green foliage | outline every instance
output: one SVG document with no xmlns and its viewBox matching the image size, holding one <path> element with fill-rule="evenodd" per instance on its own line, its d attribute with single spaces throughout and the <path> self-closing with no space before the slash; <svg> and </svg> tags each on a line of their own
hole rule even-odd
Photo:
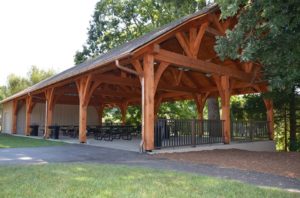
<svg viewBox="0 0 300 198">
<path fill-rule="evenodd" d="M 55 73 L 56 72 L 52 69 L 46 70 L 47 71 L 38 68 L 37 66 L 32 66 L 30 70 L 27 75 L 29 79 L 30 84 L 33 85 L 45 79 L 54 75 Z"/>
<path fill-rule="evenodd" d="M 197 110 L 194 101 L 186 100 L 184 101 L 168 102 L 162 103 L 159 110 L 158 115 L 159 118 L 172 119 L 192 119 L 192 118 L 196 119 L 197 117 Z"/>
<path fill-rule="evenodd" d="M 233 16 L 238 13 L 239 18 L 237 24 L 232 31 L 227 29 L 225 37 L 218 37 L 215 49 L 219 56 L 223 59 L 228 58 L 237 59 L 243 62 L 251 61 L 261 63 L 264 67 L 266 77 L 273 88 L 286 89 L 288 90 L 300 83 L 300 42 L 298 42 L 300 39 L 300 1 L 296 0 L 279 1 L 269 0 L 259 1 L 237 0 L 218 0 L 222 13 L 221 18 L 225 18 Z"/>
<path fill-rule="evenodd" d="M 243 97 L 241 96 L 235 96 L 231 97 L 231 119 L 234 120 L 246 120 L 246 116 L 244 110 L 245 101 Z"/>
<path fill-rule="evenodd" d="M 30 83 L 28 79 L 18 76 L 14 74 L 10 74 L 7 79 L 7 87 L 6 92 L 7 96 L 13 95 L 14 94 L 30 86 Z"/>
<path fill-rule="evenodd" d="M 263 101 L 263 96 L 260 94 L 247 94 L 249 95 L 237 96 L 232 96 L 231 99 L 231 114 L 232 120 L 248 120 L 261 121 L 265 121 L 266 119 L 266 110 L 265 105 Z"/>
<path fill-rule="evenodd" d="M 263 100 L 263 96 L 259 94 L 250 94 L 244 96 L 244 100 L 246 101 L 244 107 L 244 111 L 245 111 L 247 115 L 247 119 L 252 120 L 267 120 L 266 115 L 266 108 Z"/>
<path fill-rule="evenodd" d="M 88 38 L 86 43 L 81 51 L 77 51 L 74 60 L 77 65 L 87 59 L 94 57 L 133 39 L 134 39 L 158 27 L 160 27 L 174 20 L 186 15 L 194 12 L 202 8 L 205 4 L 205 0 L 187 0 L 183 1 L 179 0 L 122 0 L 118 1 L 108 0 L 101 0 L 96 5 L 92 20 L 90 22 L 90 26 L 88 30 Z"/>
<path fill-rule="evenodd" d="M 296 0 L 277 1 L 271 0 L 258 1 L 238 0 L 217 0 L 222 11 L 221 18 L 231 17 L 238 14 L 238 22 L 232 30 L 227 30 L 225 36 L 218 37 L 215 48 L 218 55 L 223 59 L 227 58 L 236 59 L 242 62 L 246 62 L 250 61 L 258 63 L 262 65 L 264 70 L 264 76 L 268 81 L 273 93 L 269 96 L 275 100 L 276 106 L 276 111 L 282 115 L 283 107 L 290 106 L 288 110 L 290 115 L 295 115 L 295 104 L 291 96 L 295 95 L 295 91 L 300 85 L 300 17 L 300 1 Z M 296 116 L 290 116 L 288 122 L 290 122 L 289 130 L 290 140 L 290 148 L 295 151 L 296 137 Z M 282 123 L 282 118 L 278 122 L 277 132 L 281 133 L 283 128 Z M 254 100 L 250 105 L 258 105 Z M 249 109 L 253 108 L 249 105 Z"/>
<path fill-rule="evenodd" d="M 6 95 L 7 91 L 7 90 L 6 86 L 0 86 L 0 101 L 4 99 L 5 98 L 7 94 Z"/>
<path fill-rule="evenodd" d="M 126 122 L 130 124 L 136 125 L 140 125 L 141 123 L 141 110 L 140 106 L 129 106 L 127 110 L 126 118 Z"/>
<path fill-rule="evenodd" d="M 7 79 L 7 85 L 5 86 L 0 87 L 0 98 L 1 100 L 18 92 L 24 90 L 24 89 L 37 83 L 55 74 L 55 71 L 52 69 L 47 70 L 47 71 L 39 69 L 35 66 L 32 66 L 28 72 L 26 77 L 21 77 L 14 74 L 10 74 Z"/>
<path fill-rule="evenodd" d="M 105 116 L 103 116 L 105 124 L 106 123 L 121 123 L 121 113 L 120 109 L 115 107 L 116 108 L 105 108 L 103 111 L 103 115 Z"/>
</svg>

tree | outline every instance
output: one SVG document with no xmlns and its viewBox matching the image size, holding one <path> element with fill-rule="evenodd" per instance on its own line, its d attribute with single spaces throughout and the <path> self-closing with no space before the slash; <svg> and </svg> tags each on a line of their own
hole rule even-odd
<svg viewBox="0 0 300 198">
<path fill-rule="evenodd" d="M 196 119 L 197 117 L 197 111 L 196 106 L 194 102 L 189 100 L 184 100 L 186 101 L 182 101 L 168 102 L 162 103 L 160 108 L 158 114 L 160 118 L 171 119 L 189 119 L 193 118 Z"/>
<path fill-rule="evenodd" d="M 264 65 L 265 75 L 272 87 L 281 89 L 288 88 L 290 91 L 294 87 L 299 85 L 300 75 L 300 42 L 296 42 L 300 40 L 300 2 L 296 0 L 278 1 L 269 0 L 259 1 L 240 0 L 236 1 L 218 0 L 222 13 L 222 19 L 238 14 L 238 22 L 233 30 L 226 30 L 226 36 L 218 37 L 215 49 L 219 56 L 223 59 L 227 57 L 245 62 L 250 61 L 259 63 Z"/>
<path fill-rule="evenodd" d="M 39 69 L 35 66 L 32 66 L 28 72 L 26 77 L 21 77 L 14 74 L 10 74 L 7 79 L 7 85 L 3 86 L 0 90 L 0 98 L 1 96 L 4 98 L 12 95 L 20 91 L 24 90 L 24 89 L 37 83 L 55 74 L 55 71 L 52 69 L 47 70 L 47 71 Z"/>
<path fill-rule="evenodd" d="M 31 85 L 33 85 L 45 79 L 54 75 L 55 73 L 56 72 L 52 69 L 44 70 L 40 69 L 36 66 L 32 66 L 28 73 L 27 74 L 28 79 Z"/>
<path fill-rule="evenodd" d="M 221 0 L 217 0 L 222 11 L 221 18 L 224 19 L 228 17 L 232 17 L 238 14 L 238 22 L 232 30 L 227 30 L 225 36 L 221 36 L 217 38 L 215 49 L 221 59 L 229 58 L 245 62 L 251 61 L 262 65 L 264 69 L 264 75 L 272 88 L 274 99 L 279 96 L 289 96 L 286 102 L 290 103 L 289 107 L 290 115 L 295 115 L 296 108 L 295 105 L 295 96 L 300 85 L 300 20 L 300 1 L 295 0 L 279 1 L 268 0 L 260 1 L 239 0 L 235 1 Z M 290 150 L 296 150 L 296 116 L 290 116 Z"/>
<path fill-rule="evenodd" d="M 7 97 L 8 97 L 27 88 L 28 87 L 33 85 L 55 74 L 55 71 L 52 69 L 46 71 L 39 69 L 35 66 L 32 66 L 28 72 L 26 77 L 21 77 L 14 74 L 10 74 L 7 78 L 7 84 L 4 86 L 0 86 L 0 101 L 1 101 Z M 2 112 L 3 105 L 0 105 L 0 112 Z M 0 122 L 2 118 L 0 113 Z M 2 123 L 1 121 L 0 124 Z"/>
<path fill-rule="evenodd" d="M 29 80 L 23 77 L 18 76 L 14 74 L 10 74 L 7 78 L 7 89 L 6 96 L 10 96 L 20 91 L 21 91 L 30 86 L 30 84 Z"/>
<path fill-rule="evenodd" d="M 196 11 L 205 6 L 205 0 L 187 0 L 183 1 L 179 0 L 122 0 L 118 1 L 108 0 L 101 0 L 96 5 L 92 20 L 90 22 L 90 26 L 88 30 L 88 39 L 82 50 L 76 52 L 74 61 L 77 65 L 89 58 L 91 58 L 108 51 L 124 43 L 141 36 L 156 28 L 160 27 L 176 19 Z"/>
</svg>

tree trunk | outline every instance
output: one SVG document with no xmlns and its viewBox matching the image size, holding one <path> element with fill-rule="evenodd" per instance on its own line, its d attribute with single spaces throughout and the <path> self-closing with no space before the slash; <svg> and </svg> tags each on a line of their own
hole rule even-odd
<svg viewBox="0 0 300 198">
<path fill-rule="evenodd" d="M 213 97 L 207 99 L 208 111 L 208 120 L 213 120 L 211 121 L 209 121 L 209 126 L 210 124 L 209 130 L 210 128 L 209 135 L 211 137 L 218 137 L 220 134 L 217 132 L 220 130 L 220 126 L 213 121 L 214 120 L 220 120 L 220 113 L 218 99 Z"/>
<path fill-rule="evenodd" d="M 290 98 L 290 116 L 290 151 L 296 151 L 297 147 L 296 149 L 296 115 L 295 98 L 295 88 L 293 88 Z"/>
<path fill-rule="evenodd" d="M 284 149 L 287 153 L 288 150 L 288 146 L 287 135 L 287 109 L 285 104 L 284 106 L 284 143 L 285 141 Z"/>
<path fill-rule="evenodd" d="M 217 98 L 212 97 L 207 99 L 208 109 L 208 119 L 211 120 L 220 120 L 220 115 L 219 104 Z"/>
</svg>

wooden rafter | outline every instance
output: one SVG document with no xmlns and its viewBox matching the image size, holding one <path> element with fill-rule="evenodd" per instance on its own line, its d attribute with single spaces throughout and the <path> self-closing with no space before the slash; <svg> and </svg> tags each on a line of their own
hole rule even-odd
<svg viewBox="0 0 300 198">
<path fill-rule="evenodd" d="M 158 67 L 156 71 L 155 70 L 154 85 L 154 92 L 156 92 L 158 85 L 159 82 L 163 73 L 167 68 L 169 65 L 169 63 L 163 62 L 161 62 Z"/>
<path fill-rule="evenodd" d="M 246 81 L 251 82 L 253 77 L 254 76 L 245 72 L 234 69 L 227 67 L 215 64 L 211 62 L 207 62 L 198 59 L 192 58 L 172 52 L 167 50 L 161 49 L 159 54 L 156 54 L 155 57 L 156 60 L 163 61 L 182 67 L 190 69 L 196 71 L 213 74 L 220 75 L 227 75 L 238 79 L 242 81 Z"/>
<path fill-rule="evenodd" d="M 202 120 L 203 118 L 203 111 L 205 104 L 206 101 L 208 96 L 209 96 L 209 92 L 208 92 L 204 94 L 193 94 L 194 100 L 197 107 L 198 115 L 198 119 Z"/>
<path fill-rule="evenodd" d="M 192 54 L 193 57 L 197 57 L 198 53 L 199 53 L 200 45 L 201 43 L 206 30 L 209 24 L 208 22 L 204 23 L 203 23 L 199 29 L 199 30 L 196 37 L 195 36 L 195 40 L 191 40 L 190 43 Z"/>
</svg>

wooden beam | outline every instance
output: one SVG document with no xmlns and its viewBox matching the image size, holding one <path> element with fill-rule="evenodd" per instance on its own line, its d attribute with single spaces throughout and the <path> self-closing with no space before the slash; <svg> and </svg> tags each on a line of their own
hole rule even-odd
<svg viewBox="0 0 300 198">
<path fill-rule="evenodd" d="M 123 78 L 113 75 L 106 75 L 102 74 L 100 75 L 96 75 L 95 78 L 96 79 L 100 80 L 103 83 L 115 85 L 132 86 L 140 87 L 141 86 L 139 81 L 136 79 L 127 78 Z"/>
<path fill-rule="evenodd" d="M 179 32 L 175 34 L 178 41 L 180 45 L 183 49 L 185 53 L 188 57 L 192 57 L 193 56 L 188 44 L 188 40 L 183 32 Z"/>
<path fill-rule="evenodd" d="M 50 88 L 46 90 L 45 91 L 46 104 L 45 121 L 45 130 L 44 136 L 45 138 L 49 138 L 51 130 L 48 127 L 52 125 L 53 113 L 55 103 L 55 99 L 54 88 Z"/>
<path fill-rule="evenodd" d="M 214 14 L 212 14 L 210 15 L 212 23 L 216 26 L 217 30 L 223 35 L 225 34 L 225 30 L 219 21 L 219 18 Z"/>
<path fill-rule="evenodd" d="M 189 74 L 191 73 L 185 72 L 184 71 L 184 75 L 188 80 L 189 78 L 189 80 L 197 89 L 201 89 L 201 87 L 198 82 L 199 82 L 199 81 L 195 79 L 192 75 Z"/>
<path fill-rule="evenodd" d="M 206 23 L 202 24 L 195 39 L 193 43 L 191 43 L 191 45 L 192 57 L 196 58 L 199 52 L 200 46 L 202 40 L 206 30 L 209 24 L 207 21 Z"/>
<path fill-rule="evenodd" d="M 34 102 L 33 104 L 32 97 L 33 96 L 29 95 L 26 98 L 26 114 L 25 129 L 25 135 L 28 136 L 30 135 L 30 129 L 31 119 L 31 115 L 33 108 L 35 104 Z"/>
<path fill-rule="evenodd" d="M 206 32 L 211 34 L 215 36 L 222 36 L 223 34 L 217 30 L 211 27 L 207 27 Z"/>
<path fill-rule="evenodd" d="M 95 81 L 95 77 L 90 74 L 87 76 L 85 76 L 75 82 L 78 90 L 79 100 L 79 139 L 80 143 L 86 143 L 86 137 L 87 119 L 87 107 L 90 101 L 92 95 L 94 91 L 102 82 L 101 80 Z"/>
<path fill-rule="evenodd" d="M 251 72 L 253 68 L 253 63 L 252 62 L 248 62 L 243 64 L 245 72 L 247 73 L 251 73 Z"/>
<path fill-rule="evenodd" d="M 225 144 L 229 144 L 231 139 L 231 130 L 230 111 L 230 98 L 231 94 L 230 85 L 230 81 L 228 76 L 221 76 L 221 90 L 219 90 L 223 93 L 220 93 L 221 97 L 222 111 L 222 119 L 224 122 L 224 142 Z"/>
<path fill-rule="evenodd" d="M 240 80 L 243 81 L 251 82 L 251 81 L 253 77 L 251 74 L 247 74 L 246 72 L 240 71 L 236 69 L 233 69 L 229 67 L 218 65 L 211 62 L 207 62 L 199 59 L 192 58 L 169 51 L 168 50 L 160 49 L 160 53 L 156 54 L 155 57 L 156 60 L 161 61 L 167 62 L 177 66 L 187 68 L 196 71 L 213 74 L 222 75 L 226 75 Z"/>
<path fill-rule="evenodd" d="M 174 68 L 170 68 L 170 71 L 174 79 L 174 82 L 172 84 L 175 86 L 179 86 L 180 83 L 182 78 L 183 73 L 182 69 L 181 71 L 179 71 Z"/>
<path fill-rule="evenodd" d="M 136 59 L 132 61 L 132 64 L 135 69 L 139 75 L 139 77 L 140 81 L 141 81 L 144 75 L 143 69 L 141 64 L 139 60 L 137 59 Z"/>
<path fill-rule="evenodd" d="M 13 100 L 13 106 L 12 121 L 12 134 L 16 134 L 17 132 L 17 121 L 18 105 L 18 100 Z"/>
<path fill-rule="evenodd" d="M 158 68 L 155 73 L 154 86 L 154 91 L 155 93 L 158 86 L 158 84 L 163 73 L 167 68 L 169 65 L 169 63 L 161 62 L 159 66 L 158 67 Z"/>
<path fill-rule="evenodd" d="M 205 93 L 207 94 L 195 94 L 193 95 L 195 103 L 197 107 L 198 114 L 198 118 L 199 120 L 203 120 L 203 111 L 207 98 L 209 94 L 210 93 Z"/>
</svg>

